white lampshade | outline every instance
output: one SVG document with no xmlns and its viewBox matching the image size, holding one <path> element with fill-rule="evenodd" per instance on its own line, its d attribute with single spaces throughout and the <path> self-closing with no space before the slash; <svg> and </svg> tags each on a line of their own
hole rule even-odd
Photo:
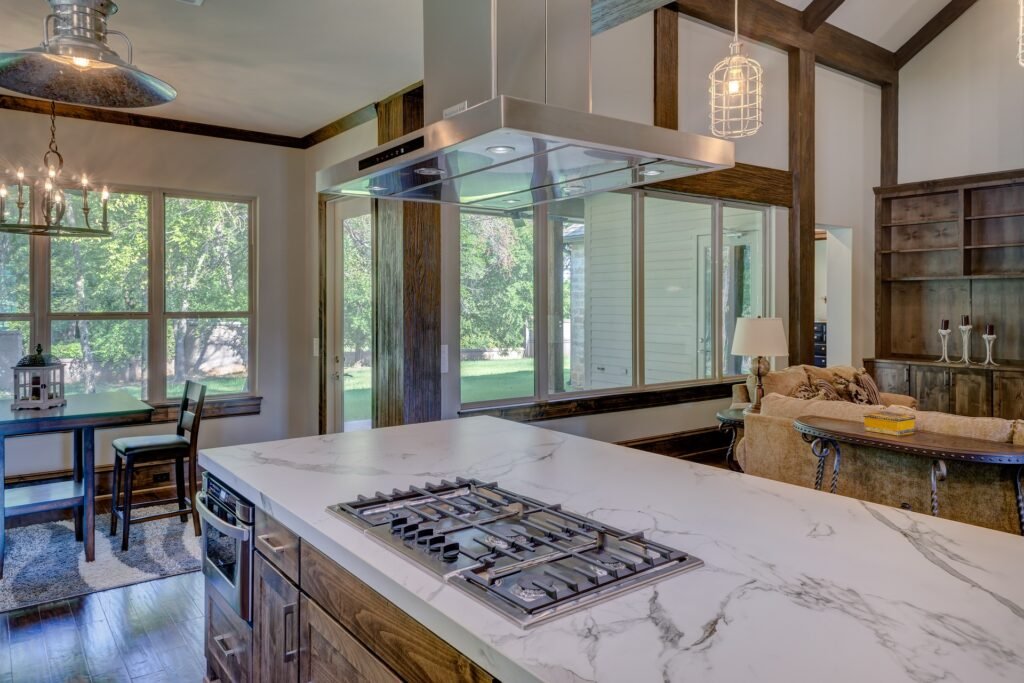
<svg viewBox="0 0 1024 683">
<path fill-rule="evenodd" d="M 782 318 L 739 318 L 736 323 L 735 331 L 731 353 L 736 356 L 753 357 L 764 357 L 787 356 L 789 352 Z"/>
</svg>

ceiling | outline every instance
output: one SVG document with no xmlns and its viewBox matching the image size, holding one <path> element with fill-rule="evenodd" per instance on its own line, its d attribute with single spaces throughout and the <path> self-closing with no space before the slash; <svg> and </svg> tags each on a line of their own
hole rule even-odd
<svg viewBox="0 0 1024 683">
<path fill-rule="evenodd" d="M 126 32 L 135 44 L 135 64 L 177 87 L 179 95 L 171 104 L 136 111 L 156 116 L 299 137 L 422 79 L 422 5 L 420 0 L 207 0 L 200 8 L 175 0 L 119 0 L 121 10 L 111 20 L 111 28 Z M 846 0 L 827 21 L 894 52 L 946 4 L 947 0 Z M 45 0 L 8 1 L 0 29 L 0 52 L 36 46 L 41 40 L 42 18 L 49 12 Z M 812 0 L 780 0 L 802 11 Z M 119 40 L 114 36 L 112 46 L 121 52 Z"/>
<path fill-rule="evenodd" d="M 178 98 L 170 104 L 135 111 L 157 116 L 299 137 L 422 79 L 422 9 L 419 0 L 208 0 L 199 8 L 174 0 L 118 0 L 119 12 L 110 19 L 110 28 L 126 32 L 134 44 L 136 65 L 178 88 Z M 49 9 L 45 0 L 12 0 L 4 3 L 4 19 L 0 24 L 0 51 L 15 50 L 37 45 L 42 41 L 42 22 Z M 111 37 L 111 46 L 127 58 L 119 38 Z"/>
</svg>

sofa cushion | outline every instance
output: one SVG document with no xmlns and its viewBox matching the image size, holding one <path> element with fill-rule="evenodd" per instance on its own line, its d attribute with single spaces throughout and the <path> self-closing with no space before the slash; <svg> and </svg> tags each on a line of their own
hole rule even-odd
<svg viewBox="0 0 1024 683">
<path fill-rule="evenodd" d="M 883 406 L 875 406 L 862 405 L 841 401 L 826 401 L 816 400 L 810 401 L 776 395 L 765 396 L 760 413 L 765 416 L 792 419 L 804 416 L 817 416 L 861 422 L 865 414 L 881 410 Z"/>
<path fill-rule="evenodd" d="M 1024 446 L 1024 420 L 1015 420 L 1012 432 L 1011 440 L 1013 444 Z"/>
<path fill-rule="evenodd" d="M 765 395 L 772 394 L 778 394 L 784 396 L 794 396 L 800 389 L 809 386 L 808 378 L 803 366 L 791 366 L 782 370 L 768 373 L 762 377 L 762 381 Z M 756 376 L 750 375 L 746 379 L 748 393 L 752 402 L 756 394 Z"/>
</svg>

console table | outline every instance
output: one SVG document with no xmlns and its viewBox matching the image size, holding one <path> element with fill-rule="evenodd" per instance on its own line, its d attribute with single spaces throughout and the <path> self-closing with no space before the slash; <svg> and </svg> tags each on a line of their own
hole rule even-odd
<svg viewBox="0 0 1024 683">
<path fill-rule="evenodd" d="M 1016 475 L 1013 479 L 1022 535 L 1024 535 L 1024 490 L 1021 485 L 1024 474 L 1024 446 L 922 431 L 910 435 L 898 436 L 869 432 L 860 422 L 821 417 L 802 417 L 794 421 L 794 427 L 811 445 L 812 452 L 818 459 L 815 488 L 820 490 L 823 482 L 826 459 L 830 454 L 834 455 L 833 470 L 830 491 L 836 494 L 841 462 L 841 443 L 893 451 L 932 459 L 930 478 L 932 515 L 938 516 L 939 507 L 937 482 L 946 479 L 946 460 L 1016 466 Z"/>
<path fill-rule="evenodd" d="M 5 440 L 10 437 L 72 431 L 74 448 L 72 480 L 14 487 L 10 489 L 0 484 L 0 578 L 2 578 L 5 543 L 5 518 L 50 510 L 73 509 L 76 540 L 84 540 L 86 561 L 93 561 L 95 556 L 95 470 L 94 465 L 95 429 L 150 423 L 153 410 L 151 406 L 122 392 L 67 396 L 67 406 L 45 410 L 11 410 L 11 400 L 0 401 L 0 483 L 5 479 Z"/>
<path fill-rule="evenodd" d="M 726 464 L 729 469 L 733 471 L 742 472 L 742 469 L 735 458 L 735 448 L 737 441 L 739 430 L 743 429 L 744 423 L 745 409 L 737 409 L 731 408 L 716 412 L 716 418 L 719 423 L 719 429 L 729 434 L 730 441 L 726 454 Z"/>
</svg>

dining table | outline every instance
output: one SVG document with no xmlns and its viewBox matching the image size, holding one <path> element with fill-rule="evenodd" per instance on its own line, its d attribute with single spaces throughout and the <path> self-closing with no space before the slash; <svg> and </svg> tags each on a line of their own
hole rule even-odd
<svg viewBox="0 0 1024 683">
<path fill-rule="evenodd" d="M 66 405 L 54 408 L 12 410 L 12 400 L 0 400 L 0 482 L 4 482 L 0 489 L 0 579 L 3 575 L 6 538 L 5 527 L 7 518 L 48 511 L 72 509 L 76 541 L 84 541 L 85 559 L 90 563 L 95 557 L 95 430 L 146 424 L 152 421 L 153 407 L 123 390 L 66 396 Z M 8 487 L 6 483 L 6 443 L 9 438 L 64 432 L 72 433 L 73 453 L 71 479 L 64 478 Z"/>
</svg>

